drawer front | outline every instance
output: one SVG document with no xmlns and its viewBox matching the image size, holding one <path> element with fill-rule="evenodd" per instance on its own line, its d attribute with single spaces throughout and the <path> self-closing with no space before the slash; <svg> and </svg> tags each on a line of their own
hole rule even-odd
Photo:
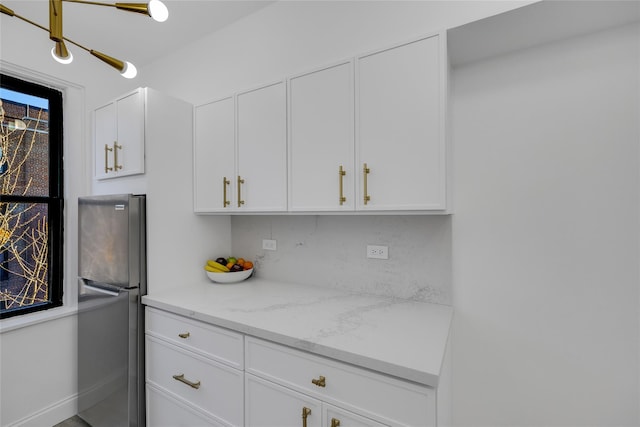
<svg viewBox="0 0 640 427">
<path fill-rule="evenodd" d="M 147 307 L 145 323 L 146 333 L 169 341 L 175 344 L 238 369 L 243 369 L 243 335 L 195 320 Z"/>
<path fill-rule="evenodd" d="M 224 423 L 234 425 L 243 425 L 243 399 L 244 393 L 243 372 L 189 352 L 183 349 L 147 335 L 146 340 L 147 361 L 146 368 L 146 380 L 153 385 L 157 386 L 210 414 Z"/>
<path fill-rule="evenodd" d="M 147 427 L 223 427 L 224 425 L 218 423 L 184 404 L 184 403 L 164 393 L 155 387 L 147 385 L 146 390 Z"/>
<path fill-rule="evenodd" d="M 253 374 L 352 411 L 364 414 L 380 422 L 394 425 L 419 426 L 435 425 L 435 390 L 425 386 L 421 386 L 340 362 L 251 337 L 245 337 L 245 371 Z M 324 388 L 311 382 L 320 380 L 324 376 Z"/>
<path fill-rule="evenodd" d="M 324 404 L 324 411 L 325 427 L 388 427 L 387 425 L 379 423 L 370 419 L 328 404 Z"/>
<path fill-rule="evenodd" d="M 247 427 L 299 427 L 305 425 L 309 427 L 322 427 L 322 403 L 310 397 L 249 374 L 245 374 L 245 381 L 246 396 L 245 405 L 245 421 Z"/>
</svg>

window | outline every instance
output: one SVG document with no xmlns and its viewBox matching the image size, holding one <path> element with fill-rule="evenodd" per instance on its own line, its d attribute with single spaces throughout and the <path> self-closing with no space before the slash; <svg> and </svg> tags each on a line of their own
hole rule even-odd
<svg viewBox="0 0 640 427">
<path fill-rule="evenodd" d="M 0 319 L 55 307 L 62 305 L 63 265 L 63 161 L 62 95 L 59 91 L 4 75 L 0 76 Z"/>
</svg>

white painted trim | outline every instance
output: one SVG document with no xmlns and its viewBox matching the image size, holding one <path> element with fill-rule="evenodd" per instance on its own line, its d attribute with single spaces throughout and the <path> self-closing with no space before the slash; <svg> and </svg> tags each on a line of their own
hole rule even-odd
<svg viewBox="0 0 640 427">
<path fill-rule="evenodd" d="M 62 307 L 53 308 L 51 309 L 18 316 L 0 320 L 0 335 L 4 334 L 3 333 L 49 321 L 62 318 L 69 316 L 75 316 L 77 313 L 77 306 L 71 307 L 62 306 Z"/>
<path fill-rule="evenodd" d="M 40 427 L 50 425 L 54 425 L 65 420 L 66 419 L 73 416 L 77 413 L 77 394 L 74 394 L 63 399 L 51 405 L 46 407 L 10 424 L 6 425 L 6 427 Z"/>
</svg>

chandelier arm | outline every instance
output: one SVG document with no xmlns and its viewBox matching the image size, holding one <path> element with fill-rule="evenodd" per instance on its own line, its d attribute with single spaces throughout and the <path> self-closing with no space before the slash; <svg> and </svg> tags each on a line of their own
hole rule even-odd
<svg viewBox="0 0 640 427">
<path fill-rule="evenodd" d="M 101 6 L 114 7 L 116 6 L 113 4 L 97 2 L 85 0 L 62 0 L 66 2 L 77 3 Z"/>
<path fill-rule="evenodd" d="M 144 14 L 150 16 L 149 8 L 147 3 L 117 3 L 113 4 L 107 3 L 97 2 L 86 0 L 62 0 L 68 2 L 84 4 L 101 6 L 112 7 L 122 10 Z"/>
</svg>

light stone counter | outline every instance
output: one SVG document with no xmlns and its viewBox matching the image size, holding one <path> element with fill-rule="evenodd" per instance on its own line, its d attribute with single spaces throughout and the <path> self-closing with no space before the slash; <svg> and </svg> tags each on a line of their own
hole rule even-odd
<svg viewBox="0 0 640 427">
<path fill-rule="evenodd" d="M 205 278 L 201 282 L 145 296 L 142 300 L 144 304 L 253 336 L 261 338 L 433 387 L 438 386 L 452 318 L 452 308 L 448 306 L 415 301 L 349 293 L 336 289 L 270 281 L 254 278 L 235 284 L 214 284 Z"/>
</svg>

